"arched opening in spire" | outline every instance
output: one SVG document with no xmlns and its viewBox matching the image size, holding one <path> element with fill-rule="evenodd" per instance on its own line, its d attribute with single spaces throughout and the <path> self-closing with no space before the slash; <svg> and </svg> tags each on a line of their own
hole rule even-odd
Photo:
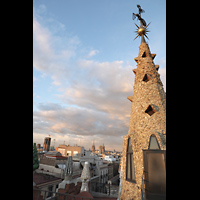
<svg viewBox="0 0 200 200">
<path fill-rule="evenodd" d="M 156 137 L 153 133 L 150 137 L 149 144 L 148 150 L 149 149 L 159 149 L 160 151 L 160 147 Z"/>
</svg>

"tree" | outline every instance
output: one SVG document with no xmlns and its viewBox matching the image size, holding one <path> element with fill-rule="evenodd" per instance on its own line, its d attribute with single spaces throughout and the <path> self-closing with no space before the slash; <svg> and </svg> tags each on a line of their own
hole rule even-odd
<svg viewBox="0 0 200 200">
<path fill-rule="evenodd" d="M 33 170 L 36 170 L 39 166 L 39 162 L 37 152 L 36 143 L 33 143 Z"/>
</svg>

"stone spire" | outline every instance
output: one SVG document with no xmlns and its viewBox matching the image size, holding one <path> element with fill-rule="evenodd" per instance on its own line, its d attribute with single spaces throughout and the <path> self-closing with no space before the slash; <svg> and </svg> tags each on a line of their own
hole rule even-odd
<svg viewBox="0 0 200 200">
<path fill-rule="evenodd" d="M 137 68 L 132 70 L 135 75 L 135 80 L 133 90 L 133 95 L 126 97 L 131 101 L 132 105 L 131 110 L 129 131 L 128 134 L 123 137 L 123 156 L 121 161 L 122 165 L 122 182 L 121 195 L 120 200 L 128 200 L 132 199 L 137 200 L 141 199 L 142 192 L 141 194 L 142 185 L 144 185 L 144 151 L 150 150 L 150 141 L 152 136 L 155 136 L 158 146 L 161 151 L 166 149 L 166 95 L 158 72 L 159 66 L 155 65 L 153 61 L 156 55 L 151 53 L 148 45 L 146 42 L 142 42 L 139 47 L 139 52 L 138 57 L 134 58 L 137 64 Z M 128 167 L 129 163 L 131 163 L 129 169 Z M 127 157 L 132 154 L 131 158 Z"/>
<path fill-rule="evenodd" d="M 56 189 L 57 193 L 59 189 L 65 189 L 66 185 L 72 184 L 74 181 L 72 178 L 73 172 L 73 163 L 72 156 L 69 156 L 67 160 L 66 159 L 64 174 L 64 180 L 59 184 L 57 190 Z"/>
<path fill-rule="evenodd" d="M 102 150 L 102 154 L 105 154 L 105 145 L 103 143 Z"/>
<path fill-rule="evenodd" d="M 80 178 L 82 181 L 81 192 L 85 191 L 89 192 L 88 182 L 90 181 L 90 176 L 89 163 L 87 162 L 85 162 L 83 170 Z"/>
<path fill-rule="evenodd" d="M 95 152 L 95 144 L 93 140 L 92 151 L 94 154 Z"/>
<path fill-rule="evenodd" d="M 72 156 L 69 156 L 65 164 L 66 168 L 65 166 L 64 175 L 65 176 L 64 180 L 67 181 L 72 179 L 73 171 L 73 163 Z"/>
<path fill-rule="evenodd" d="M 166 170 L 165 161 L 166 139 L 166 95 L 160 78 L 160 74 L 158 73 L 159 65 L 155 65 L 153 61 L 156 55 L 151 53 L 149 47 L 144 38 L 144 36 L 148 39 L 146 33 L 148 32 L 147 28 L 150 23 L 147 26 L 145 20 L 140 16 L 144 11 L 139 4 L 137 6 L 140 12 L 137 14 L 133 13 L 133 20 L 137 17 L 140 21 L 140 28 L 137 24 L 137 35 L 135 39 L 139 36 L 141 37 L 141 43 L 139 47 L 139 52 L 138 57 L 134 58 L 137 64 L 137 68 L 132 70 L 135 75 L 135 80 L 133 90 L 133 95 L 127 97 L 132 103 L 131 109 L 129 130 L 128 134 L 123 137 L 123 156 L 121 159 L 121 173 L 122 171 L 121 195 L 119 194 L 119 200 L 127 200 L 156 199 L 159 197 L 165 197 L 166 193 Z"/>
<path fill-rule="evenodd" d="M 155 65 L 153 60 L 157 54 L 151 54 L 149 47 L 147 43 L 141 43 L 139 49 L 139 53 L 138 57 L 134 58 L 137 64 L 137 68 L 133 70 L 135 77 L 135 81 L 133 91 L 135 95 L 126 97 L 132 102 L 131 115 L 129 130 L 129 134 L 134 134 L 135 129 L 139 127 L 143 128 L 144 123 L 148 128 L 153 129 L 158 129 L 158 127 L 164 131 L 165 124 L 166 120 L 166 95 L 163 88 L 163 85 L 160 79 L 160 74 L 158 73 L 159 65 Z"/>
</svg>

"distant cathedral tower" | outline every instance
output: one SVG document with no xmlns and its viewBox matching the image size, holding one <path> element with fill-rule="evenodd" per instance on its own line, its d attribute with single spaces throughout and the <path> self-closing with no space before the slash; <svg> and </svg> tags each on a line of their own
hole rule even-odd
<svg viewBox="0 0 200 200">
<path fill-rule="evenodd" d="M 99 149 L 99 154 L 102 154 L 102 146 L 100 144 Z"/>
<path fill-rule="evenodd" d="M 144 34 L 146 33 L 146 27 L 141 19 L 141 15 L 137 14 L 140 18 L 140 27 L 138 27 L 138 35 L 141 36 L 141 43 L 139 47 L 139 52 L 138 57 L 134 58 L 137 64 L 137 68 L 133 70 L 135 76 L 135 80 L 133 90 L 133 95 L 128 97 L 132 104 L 131 110 L 129 131 L 128 134 L 123 137 L 123 156 L 121 159 L 121 181 L 119 195 L 119 200 L 139 200 L 143 199 L 154 200 L 162 200 L 166 199 L 166 157 L 165 159 L 166 151 L 166 95 L 163 88 L 163 85 L 160 79 L 160 75 L 158 72 L 159 66 L 155 65 L 153 61 L 156 55 L 151 53 L 149 47 L 144 38 Z M 139 5 L 137 7 L 141 9 Z"/>
<path fill-rule="evenodd" d="M 103 143 L 102 150 L 102 154 L 105 154 L 105 147 Z"/>
<path fill-rule="evenodd" d="M 95 152 L 95 145 L 93 140 L 93 142 L 92 149 L 91 149 L 94 154 Z"/>
</svg>

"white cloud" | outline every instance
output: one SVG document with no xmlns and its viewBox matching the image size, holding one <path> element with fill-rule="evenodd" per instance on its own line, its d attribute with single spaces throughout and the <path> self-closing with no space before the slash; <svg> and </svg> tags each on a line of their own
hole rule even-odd
<svg viewBox="0 0 200 200">
<path fill-rule="evenodd" d="M 44 131 L 62 135 L 70 135 L 73 139 L 78 136 L 97 137 L 107 138 L 109 136 L 110 141 L 114 141 L 116 137 L 116 144 L 121 144 L 122 142 L 119 136 L 127 134 L 129 125 L 131 104 L 126 98 L 133 93 L 132 88 L 133 78 L 132 67 L 128 64 L 122 61 L 108 62 L 101 62 L 82 60 L 77 62 L 75 68 L 79 73 L 72 77 L 70 76 L 68 81 L 74 83 L 68 86 L 64 82 L 61 86 L 63 93 L 58 96 L 62 101 L 59 105 L 46 103 L 38 106 L 39 111 L 34 112 L 34 132 L 39 132 L 44 133 Z M 115 149 L 120 150 L 122 146 L 116 147 Z M 68 105 L 62 107 L 60 105 Z M 81 143 L 85 143 L 83 139 Z M 51 76 L 53 80 L 55 77 Z"/>
<path fill-rule="evenodd" d="M 58 80 L 61 78 L 65 78 L 69 76 L 71 66 L 70 65 L 70 59 L 76 56 L 76 50 L 80 42 L 79 38 L 76 36 L 67 37 L 67 36 L 62 37 L 58 35 L 58 34 L 54 29 L 61 27 L 61 25 L 57 26 L 58 22 L 57 22 L 51 26 L 51 29 L 53 29 L 53 31 L 48 28 L 47 28 L 39 22 L 35 15 L 33 18 L 33 67 L 40 71 L 41 72 L 45 75 L 52 75 L 53 73 L 55 84 L 59 82 Z"/>
<path fill-rule="evenodd" d="M 39 79 L 34 76 L 33 77 L 33 82 L 38 80 Z"/>
<path fill-rule="evenodd" d="M 162 68 L 160 68 L 158 72 L 160 73 L 160 77 L 163 84 L 163 86 L 166 93 L 166 67 Z"/>
<path fill-rule="evenodd" d="M 70 49 L 64 49 L 55 54 L 54 46 L 50 43 L 50 39 L 55 40 L 48 29 L 42 27 L 39 22 L 35 21 L 36 26 L 35 30 L 36 44 L 34 54 L 34 66 L 39 70 L 45 73 L 45 75 L 51 75 L 52 84 L 58 86 L 62 94 L 56 96 L 61 99 L 64 105 L 68 105 L 61 108 L 58 105 L 46 103 L 42 105 L 37 106 L 38 110 L 34 112 L 34 134 L 43 134 L 48 133 L 56 135 L 70 136 L 72 138 L 83 137 L 108 137 L 115 138 L 127 134 L 128 131 L 130 110 L 131 105 L 126 97 L 132 94 L 133 73 L 131 72 L 132 67 L 128 64 L 122 61 L 106 62 L 98 62 L 91 60 L 85 60 L 79 59 L 79 61 L 71 62 L 69 61 L 71 57 L 76 55 L 76 47 L 79 43 L 79 41 L 76 37 L 72 37 L 69 41 Z M 90 57 L 95 55 L 98 51 L 94 50 L 89 53 Z M 85 143 L 83 139 L 81 143 Z M 47 33 L 47 38 L 44 37 Z M 42 34 L 39 36 L 36 34 Z"/>
<path fill-rule="evenodd" d="M 52 84 L 58 86 L 62 85 L 61 84 L 61 82 L 57 81 L 53 81 Z"/>
<path fill-rule="evenodd" d="M 94 138 L 105 138 L 100 140 L 109 145 L 109 142 L 103 139 L 108 138 L 113 141 L 114 139 L 120 143 L 122 142 L 119 139 L 121 135 L 125 135 L 127 132 L 126 127 L 124 127 L 121 121 L 117 118 L 113 119 L 108 114 L 90 109 L 75 107 L 74 108 L 70 107 L 61 107 L 60 104 L 44 104 L 43 106 L 41 103 L 39 107 L 38 105 L 39 111 L 34 111 L 33 125 L 34 129 L 33 130 L 35 136 L 39 134 L 44 135 L 48 133 L 49 134 L 56 137 L 58 140 L 58 136 L 63 137 L 68 137 L 72 142 L 82 138 L 82 144 L 84 144 L 85 148 L 89 148 L 92 144 L 88 143 L 88 141 L 92 141 L 91 137 Z M 111 123 L 114 127 L 109 127 Z M 121 147 L 117 148 L 121 150 Z M 88 140 L 85 139 L 88 138 Z"/>
<path fill-rule="evenodd" d="M 81 73 L 77 74 L 76 79 L 70 87 L 63 88 L 64 92 L 60 97 L 64 103 L 73 105 L 77 105 L 81 107 L 90 108 L 115 115 L 119 117 L 126 116 L 129 112 L 129 103 L 126 97 L 133 93 L 132 89 L 133 85 L 132 86 L 134 75 L 133 77 L 132 68 L 129 64 L 125 64 L 121 61 L 109 62 L 104 62 L 102 63 L 93 61 L 83 60 L 76 65 L 79 71 L 85 70 Z"/>
<path fill-rule="evenodd" d="M 56 76 L 51 76 L 52 80 L 54 80 L 52 83 L 52 85 L 61 86 L 63 84 L 59 81 L 58 81 Z"/>
<path fill-rule="evenodd" d="M 38 21 L 37 21 L 35 17 L 33 20 L 33 31 L 34 39 L 37 44 L 37 49 L 40 49 L 41 51 L 42 52 L 46 52 L 44 53 L 49 55 L 49 56 L 53 54 L 51 47 L 50 48 L 51 35 L 48 29 L 41 26 Z"/>
<path fill-rule="evenodd" d="M 91 51 L 90 51 L 87 57 L 89 58 L 90 57 L 95 56 L 98 52 L 99 54 L 99 50 L 93 50 Z"/>
<path fill-rule="evenodd" d="M 161 58 L 158 62 L 158 63 L 160 67 L 158 72 L 160 73 L 160 77 L 163 84 L 163 86 L 166 93 L 166 59 L 165 58 Z"/>
<path fill-rule="evenodd" d="M 54 53 L 52 48 L 50 44 L 51 39 L 51 35 L 48 29 L 45 28 L 40 25 L 38 21 L 34 18 L 33 21 L 33 65 L 36 69 L 41 71 L 44 72 L 48 72 L 50 68 L 52 59 L 54 57 Z"/>
</svg>

